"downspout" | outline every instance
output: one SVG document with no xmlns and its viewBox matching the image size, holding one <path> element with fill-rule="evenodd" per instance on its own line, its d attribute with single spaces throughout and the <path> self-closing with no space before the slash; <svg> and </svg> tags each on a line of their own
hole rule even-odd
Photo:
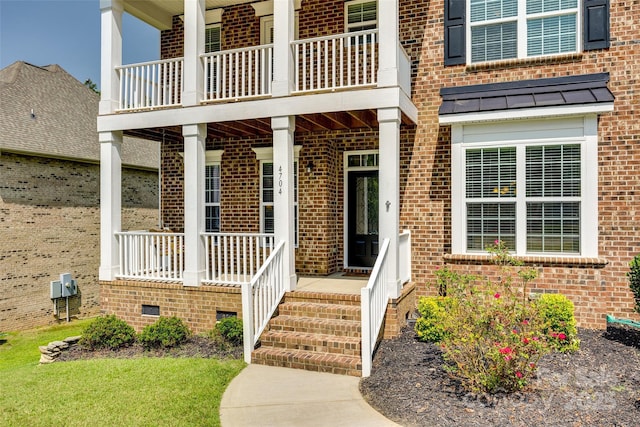
<svg viewBox="0 0 640 427">
<path fill-rule="evenodd" d="M 628 319 L 618 319 L 611 315 L 607 315 L 606 317 L 607 323 L 616 323 L 629 326 L 635 327 L 640 329 L 640 322 L 635 321 Z"/>
</svg>

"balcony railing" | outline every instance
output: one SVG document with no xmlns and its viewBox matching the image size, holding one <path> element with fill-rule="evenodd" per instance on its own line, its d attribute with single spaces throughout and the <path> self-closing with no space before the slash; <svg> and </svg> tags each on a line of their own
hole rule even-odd
<svg viewBox="0 0 640 427">
<path fill-rule="evenodd" d="M 148 62 L 124 66 L 116 67 L 119 77 L 120 84 L 119 103 L 119 110 L 135 110 L 177 106 L 181 104 L 183 73 L 183 57 L 173 59 Z"/>
<path fill-rule="evenodd" d="M 295 92 L 301 92 L 322 91 L 373 85 L 377 83 L 378 50 L 377 39 L 377 30 L 369 30 L 302 40 L 292 42 L 295 63 L 297 67 L 295 78 Z"/>
<path fill-rule="evenodd" d="M 204 101 L 217 100 L 235 100 L 247 98 L 266 96 L 271 94 L 273 59 L 273 44 L 248 48 L 229 50 L 205 54 L 201 56 L 204 67 Z"/>
</svg>

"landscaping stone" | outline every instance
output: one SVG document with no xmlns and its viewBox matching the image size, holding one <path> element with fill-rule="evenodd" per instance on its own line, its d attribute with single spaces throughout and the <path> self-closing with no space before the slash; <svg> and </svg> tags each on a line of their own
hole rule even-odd
<svg viewBox="0 0 640 427">
<path fill-rule="evenodd" d="M 51 342 L 46 346 L 39 346 L 39 350 L 41 354 L 39 364 L 47 364 L 55 362 L 59 358 L 63 351 L 65 351 L 69 349 L 77 344 L 81 337 L 79 336 L 75 336 Z"/>
</svg>

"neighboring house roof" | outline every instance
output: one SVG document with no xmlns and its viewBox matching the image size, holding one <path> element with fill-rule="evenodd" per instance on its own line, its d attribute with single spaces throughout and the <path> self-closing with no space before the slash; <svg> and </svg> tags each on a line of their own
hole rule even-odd
<svg viewBox="0 0 640 427">
<path fill-rule="evenodd" d="M 41 67 L 18 61 L 0 71 L 0 151 L 7 151 L 96 163 L 100 161 L 100 148 L 97 131 L 97 123 L 99 96 L 57 65 L 50 65 Z M 122 164 L 131 167 L 157 170 L 159 166 L 159 143 L 138 138 L 124 137 L 122 149 Z"/>
<path fill-rule="evenodd" d="M 439 115 L 483 112 L 490 111 L 542 107 L 551 107 L 605 103 L 610 103 L 614 101 L 614 96 L 608 88 L 609 74 L 605 73 L 570 76 L 555 78 L 539 79 L 490 84 L 474 85 L 441 89 L 440 94 L 443 100 L 439 111 Z"/>
</svg>

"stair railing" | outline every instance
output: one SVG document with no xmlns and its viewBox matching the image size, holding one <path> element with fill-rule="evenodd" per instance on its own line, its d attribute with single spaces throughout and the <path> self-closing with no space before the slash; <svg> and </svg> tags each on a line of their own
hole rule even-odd
<svg viewBox="0 0 640 427">
<path fill-rule="evenodd" d="M 370 377 L 373 354 L 384 318 L 388 301 L 388 289 L 386 285 L 388 274 L 388 269 L 386 261 L 389 247 L 389 239 L 385 239 L 383 242 L 370 277 L 366 287 L 361 289 L 362 337 L 362 377 Z"/>
<path fill-rule="evenodd" d="M 249 283 L 242 283 L 242 298 L 244 357 L 245 363 L 251 363 L 251 355 L 261 335 L 285 293 L 285 276 L 283 260 L 285 242 L 281 241 L 271 253 L 268 258 Z"/>
</svg>

